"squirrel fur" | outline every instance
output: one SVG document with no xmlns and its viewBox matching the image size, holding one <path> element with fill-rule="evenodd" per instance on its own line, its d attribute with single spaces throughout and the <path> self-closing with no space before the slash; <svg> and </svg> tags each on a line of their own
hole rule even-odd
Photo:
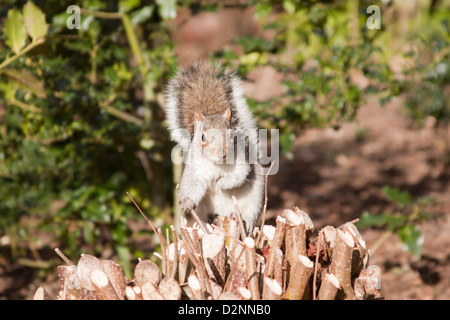
<svg viewBox="0 0 450 320">
<path fill-rule="evenodd" d="M 166 118 L 171 138 L 183 148 L 184 168 L 177 190 L 179 202 L 182 210 L 187 214 L 193 208 L 202 220 L 212 222 L 216 215 L 228 217 L 236 212 L 232 197 L 236 197 L 237 205 L 248 230 L 251 231 L 258 221 L 263 207 L 265 178 L 259 159 L 257 126 L 244 98 L 240 79 L 234 74 L 217 63 L 206 61 L 198 61 L 186 69 L 180 69 L 169 82 L 166 94 Z"/>
</svg>

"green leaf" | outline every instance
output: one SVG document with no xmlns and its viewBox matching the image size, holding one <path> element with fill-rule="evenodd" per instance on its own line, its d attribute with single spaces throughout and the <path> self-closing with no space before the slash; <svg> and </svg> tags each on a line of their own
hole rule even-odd
<svg viewBox="0 0 450 320">
<path fill-rule="evenodd" d="M 175 18 L 177 13 L 176 11 L 177 9 L 175 0 L 157 0 L 156 2 L 158 6 L 160 16 L 164 19 L 173 19 Z"/>
<path fill-rule="evenodd" d="M 407 192 L 403 192 L 395 188 L 390 187 L 388 186 L 384 186 L 382 190 L 387 196 L 390 200 L 392 200 L 401 205 L 412 205 L 413 203 L 410 194 Z"/>
<path fill-rule="evenodd" d="M 153 5 L 149 5 L 141 8 L 137 10 L 130 15 L 131 21 L 132 24 L 135 25 L 140 24 L 151 18 L 152 15 L 154 10 L 154 6 Z"/>
<path fill-rule="evenodd" d="M 281 135 L 280 133 L 279 139 L 280 147 L 282 152 L 287 158 L 292 159 L 293 157 L 292 150 L 292 146 L 294 141 L 295 135 L 292 133 L 282 133 Z"/>
<path fill-rule="evenodd" d="M 120 0 L 119 3 L 119 11 L 122 12 L 128 12 L 133 9 L 140 5 L 141 0 Z"/>
<path fill-rule="evenodd" d="M 386 227 L 390 230 L 395 230 L 403 226 L 407 222 L 407 217 L 403 215 L 393 214 L 390 213 L 376 214 L 368 212 L 364 212 L 362 216 L 361 216 L 356 224 L 358 228 L 379 227 Z"/>
<path fill-rule="evenodd" d="M 7 19 L 5 23 L 4 32 L 6 39 L 6 43 L 9 47 L 14 53 L 18 54 L 25 44 L 26 36 L 26 31 L 23 17 L 20 11 L 13 7 L 8 13 Z"/>
<path fill-rule="evenodd" d="M 375 214 L 368 212 L 364 212 L 361 216 L 356 224 L 357 227 L 359 228 L 380 227 L 384 226 L 387 224 L 387 220 L 385 215 Z"/>
<path fill-rule="evenodd" d="M 120 261 L 120 265 L 122 266 L 125 276 L 130 277 L 131 275 L 130 256 L 130 252 L 129 248 L 125 245 L 116 245 L 115 248 L 117 253 L 118 253 Z"/>
<path fill-rule="evenodd" d="M 421 234 L 418 226 L 414 225 L 407 225 L 397 231 L 397 233 L 405 247 L 405 249 L 415 256 L 420 258 L 424 240 Z"/>
<path fill-rule="evenodd" d="M 19 87 L 25 91 L 30 92 L 34 94 L 40 98 L 45 98 L 46 94 L 44 88 L 43 80 L 35 77 L 31 72 L 26 69 L 19 70 L 15 69 L 6 69 L 2 72 L 11 79 L 13 83 L 16 83 Z"/>
<path fill-rule="evenodd" d="M 296 9 L 295 8 L 295 4 L 291 1 L 286 1 L 288 0 L 284 1 L 283 0 L 282 6 L 283 4 L 283 7 L 286 11 L 287 12 L 290 14 L 294 14 Z"/>
<path fill-rule="evenodd" d="M 32 1 L 28 1 L 23 9 L 25 25 L 27 30 L 33 41 L 37 40 L 39 38 L 43 37 L 47 34 L 48 30 L 48 25 L 46 22 L 45 15 Z"/>
</svg>

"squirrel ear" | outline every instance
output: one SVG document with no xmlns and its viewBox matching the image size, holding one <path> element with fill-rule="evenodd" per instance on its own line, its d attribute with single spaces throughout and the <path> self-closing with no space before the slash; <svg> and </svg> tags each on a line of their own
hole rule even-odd
<svg viewBox="0 0 450 320">
<path fill-rule="evenodd" d="M 203 122 L 202 121 L 204 120 L 204 116 L 200 113 L 202 112 L 197 111 L 196 113 L 195 111 L 194 118 L 195 120 Z"/>
<path fill-rule="evenodd" d="M 229 108 L 231 107 L 227 108 L 223 115 L 224 118 L 228 121 L 232 120 L 231 119 L 231 108 Z"/>
</svg>

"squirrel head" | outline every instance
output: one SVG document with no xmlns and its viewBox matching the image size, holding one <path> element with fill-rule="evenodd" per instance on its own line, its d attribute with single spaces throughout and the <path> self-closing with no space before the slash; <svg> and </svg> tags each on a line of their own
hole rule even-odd
<svg viewBox="0 0 450 320">
<path fill-rule="evenodd" d="M 195 112 L 194 117 L 195 121 L 194 130 L 199 132 L 194 132 L 194 139 L 200 139 L 200 141 L 196 141 L 201 143 L 204 156 L 213 161 L 222 161 L 226 156 L 228 148 L 233 147 L 233 131 L 231 125 L 231 108 L 227 108 L 224 113 L 219 113 L 205 116 L 199 111 Z"/>
</svg>

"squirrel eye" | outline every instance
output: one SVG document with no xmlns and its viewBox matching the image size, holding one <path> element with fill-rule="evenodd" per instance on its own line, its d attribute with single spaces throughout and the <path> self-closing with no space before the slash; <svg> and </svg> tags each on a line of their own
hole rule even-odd
<svg viewBox="0 0 450 320">
<path fill-rule="evenodd" d="M 206 137 L 204 133 L 202 135 L 202 142 L 206 142 Z"/>
</svg>

